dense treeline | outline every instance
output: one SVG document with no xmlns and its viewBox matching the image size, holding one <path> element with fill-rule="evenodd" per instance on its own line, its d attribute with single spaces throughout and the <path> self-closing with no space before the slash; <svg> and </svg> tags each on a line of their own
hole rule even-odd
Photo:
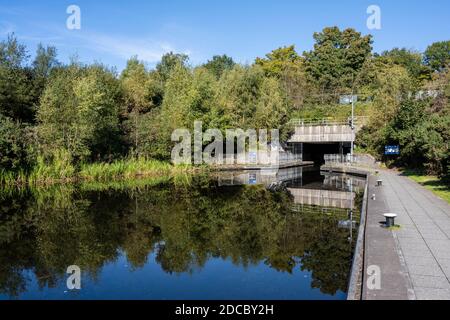
<svg viewBox="0 0 450 320">
<path fill-rule="evenodd" d="M 281 128 L 282 138 L 286 139 L 289 133 L 288 121 L 295 117 L 349 116 L 350 108 L 338 104 L 340 94 L 358 93 L 357 114 L 370 116 L 370 121 L 358 138 L 358 146 L 380 157 L 385 144 L 400 144 L 402 152 L 395 164 L 425 168 L 431 172 L 442 175 L 448 174 L 449 162 L 450 109 L 449 104 L 450 90 L 449 81 L 450 41 L 432 43 L 424 53 L 398 48 L 378 54 L 372 52 L 372 37 L 363 35 L 352 29 L 340 30 L 335 26 L 314 34 L 315 45 L 311 51 L 298 54 L 293 46 L 278 48 L 250 65 L 237 64 L 229 56 L 215 56 L 204 64 L 195 67 L 190 65 L 188 56 L 174 53 L 165 54 L 153 70 L 133 56 L 121 73 L 99 63 L 87 65 L 74 60 L 67 64 L 58 62 L 55 48 L 40 45 L 32 62 L 25 47 L 12 35 L 0 43 L 0 170 L 10 172 L 53 171 L 42 168 L 53 167 L 59 176 L 71 176 L 85 163 L 110 162 L 127 157 L 168 160 L 173 146 L 170 136 L 174 128 L 192 128 L 194 120 L 202 120 L 204 130 L 211 128 Z"/>
</svg>

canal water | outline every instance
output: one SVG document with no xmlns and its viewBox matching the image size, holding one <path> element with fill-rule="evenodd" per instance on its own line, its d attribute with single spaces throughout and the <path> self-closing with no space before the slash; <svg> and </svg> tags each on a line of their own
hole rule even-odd
<svg viewBox="0 0 450 320">
<path fill-rule="evenodd" d="M 0 299 L 345 299 L 356 238 L 362 192 L 364 181 L 353 177 L 321 173 L 315 168 L 293 168 L 276 171 L 228 172 L 212 175 L 185 176 L 157 181 L 138 180 L 132 183 L 89 184 L 61 186 L 44 189 L 10 189 L 0 191 Z M 67 289 L 67 268 L 72 265 L 80 266 L 81 274 L 81 290 Z"/>
</svg>

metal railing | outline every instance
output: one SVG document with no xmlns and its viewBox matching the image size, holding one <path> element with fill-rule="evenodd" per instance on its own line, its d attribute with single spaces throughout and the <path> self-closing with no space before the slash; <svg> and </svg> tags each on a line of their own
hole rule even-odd
<svg viewBox="0 0 450 320">
<path fill-rule="evenodd" d="M 338 118 L 328 117 L 326 118 L 320 118 L 298 119 L 291 119 L 288 124 L 292 126 L 322 126 L 343 125 L 349 125 L 350 123 L 351 117 L 345 118 Z M 363 125 L 367 123 L 368 117 L 364 116 L 358 116 L 354 118 L 354 125 Z"/>
<path fill-rule="evenodd" d="M 342 154 L 324 154 L 325 165 L 336 164 L 343 164 L 352 165 L 352 164 L 365 167 L 377 168 L 378 166 L 376 159 L 372 156 L 367 154 L 354 154 L 353 156 L 350 154 L 340 155 Z"/>
<path fill-rule="evenodd" d="M 216 164 L 254 164 L 272 164 L 276 163 L 281 164 L 285 164 L 297 161 L 303 161 L 303 154 L 296 154 L 289 152 L 281 151 L 277 153 L 275 152 L 273 153 L 265 151 L 261 151 L 259 152 L 247 152 L 243 155 L 233 154 L 224 154 L 222 159 L 212 159 L 210 160 Z"/>
<path fill-rule="evenodd" d="M 330 164 L 334 163 L 345 164 L 357 163 L 358 161 L 358 155 L 344 154 L 325 154 L 324 157 L 325 164 Z"/>
</svg>

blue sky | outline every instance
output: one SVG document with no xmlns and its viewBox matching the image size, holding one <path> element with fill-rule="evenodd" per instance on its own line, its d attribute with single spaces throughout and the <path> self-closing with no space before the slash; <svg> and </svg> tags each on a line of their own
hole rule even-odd
<svg viewBox="0 0 450 320">
<path fill-rule="evenodd" d="M 250 63 L 258 56 L 262 56 L 280 46 L 294 44 L 300 53 L 313 47 L 313 33 L 327 26 L 352 27 L 365 34 L 371 33 L 374 37 L 374 50 L 378 52 L 395 47 L 405 47 L 422 51 L 433 41 L 450 40 L 450 1 L 446 0 L 314 0 L 310 1 L 290 0 L 231 0 L 225 1 L 207 0 L 166 0 L 162 1 L 148 0 L 70 0 L 0 0 L 0 39 L 5 39 L 8 33 L 14 32 L 20 40 L 28 46 L 32 55 L 39 42 L 57 47 L 60 61 L 67 62 L 75 53 L 82 62 L 100 61 L 121 70 L 130 56 L 137 55 L 151 67 L 158 61 L 162 54 L 169 51 L 189 53 L 192 65 L 200 64 L 216 54 L 228 54 L 241 63 Z M 67 7 L 73 3 L 81 8 L 81 30 L 70 30 L 66 29 Z M 367 7 L 373 3 L 381 8 L 381 30 L 369 30 L 366 25 Z"/>
</svg>

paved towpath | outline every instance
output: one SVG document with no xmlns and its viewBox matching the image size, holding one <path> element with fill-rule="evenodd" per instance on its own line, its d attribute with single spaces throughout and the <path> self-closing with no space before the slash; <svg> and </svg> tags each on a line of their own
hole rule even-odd
<svg viewBox="0 0 450 320">
<path fill-rule="evenodd" d="M 366 232 L 366 271 L 368 265 L 379 265 L 381 269 L 381 290 L 368 290 L 366 286 L 363 298 L 368 299 L 450 299 L 450 204 L 436 196 L 431 192 L 408 178 L 394 171 L 380 170 L 380 176 L 369 178 L 369 196 Z M 388 230 L 380 226 L 380 222 L 384 220 L 383 213 L 392 212 L 397 214 L 396 224 L 402 226 L 397 230 Z M 383 187 L 375 187 L 376 179 L 383 179 Z M 377 194 L 375 200 L 370 199 L 373 194 Z"/>
</svg>

